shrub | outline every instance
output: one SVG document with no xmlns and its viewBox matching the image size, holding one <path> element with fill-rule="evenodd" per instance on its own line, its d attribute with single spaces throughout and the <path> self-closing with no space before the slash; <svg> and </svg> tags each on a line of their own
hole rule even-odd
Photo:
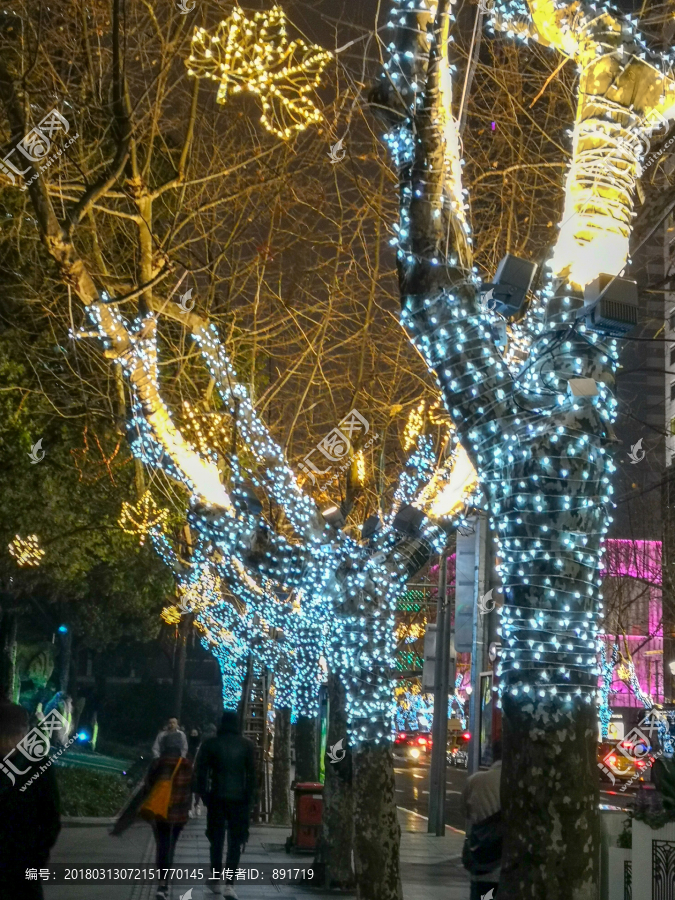
<svg viewBox="0 0 675 900">
<path fill-rule="evenodd" d="M 129 792 L 126 781 L 121 775 L 97 772 L 80 768 L 60 766 L 55 768 L 61 803 L 61 814 L 67 816 L 111 817 L 116 815 L 128 798 Z"/>
</svg>

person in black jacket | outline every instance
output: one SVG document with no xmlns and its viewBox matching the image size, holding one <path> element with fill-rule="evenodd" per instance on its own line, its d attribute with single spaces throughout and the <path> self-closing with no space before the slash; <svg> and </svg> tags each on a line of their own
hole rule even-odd
<svg viewBox="0 0 675 900">
<path fill-rule="evenodd" d="M 50 851 L 57 839 L 60 829 L 59 797 L 53 766 L 46 764 L 30 763 L 17 747 L 29 730 L 28 712 L 18 704 L 2 701 L 0 705 L 0 755 L 4 771 L 0 771 L 0 900 L 42 900 L 43 892 L 38 870 L 47 868 Z M 36 870 L 37 880 L 27 880 L 26 875 L 29 869 Z"/>
<path fill-rule="evenodd" d="M 212 875 L 222 871 L 222 856 L 226 831 L 228 837 L 226 864 L 226 869 L 235 869 L 239 864 L 243 844 L 247 843 L 250 813 L 255 801 L 256 783 L 253 742 L 241 736 L 237 713 L 227 710 L 223 715 L 218 734 L 202 743 L 196 762 L 196 791 L 203 799 L 207 807 L 207 822 L 206 835 L 210 843 Z M 236 894 L 229 878 L 222 895 L 236 899 Z M 211 880 L 212 893 L 220 893 L 220 886 L 217 881 Z"/>
</svg>

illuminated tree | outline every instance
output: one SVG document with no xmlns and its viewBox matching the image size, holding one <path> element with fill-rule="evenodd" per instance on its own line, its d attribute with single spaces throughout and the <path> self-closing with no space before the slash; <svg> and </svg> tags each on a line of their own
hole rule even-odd
<svg viewBox="0 0 675 900">
<path fill-rule="evenodd" d="M 421 1 L 414 10 L 401 2 L 390 16 L 389 60 L 373 95 L 374 106 L 388 121 L 386 136 L 400 179 L 400 218 L 397 242 L 403 325 L 437 379 L 446 406 L 476 472 L 489 508 L 505 595 L 501 616 L 503 650 L 500 666 L 505 742 L 501 797 L 507 826 L 499 896 L 510 898 L 596 897 L 599 820 L 596 764 L 599 584 L 599 562 L 608 522 L 613 467 L 611 423 L 617 406 L 611 392 L 619 345 L 583 317 L 584 287 L 601 274 L 619 276 L 627 260 L 635 182 L 640 173 L 641 141 L 669 111 L 674 99 L 668 60 L 648 52 L 635 25 L 604 7 L 578 3 L 497 4 L 494 22 L 512 37 L 535 38 L 576 60 L 580 73 L 571 167 L 567 175 L 563 225 L 542 286 L 523 315 L 509 324 L 507 346 L 494 340 L 494 326 L 501 318 L 480 303 L 480 281 L 475 268 L 456 122 L 453 116 L 451 62 L 448 57 L 450 5 L 444 0 L 433 6 Z M 573 387 L 578 379 L 588 379 L 585 395 Z"/>
</svg>

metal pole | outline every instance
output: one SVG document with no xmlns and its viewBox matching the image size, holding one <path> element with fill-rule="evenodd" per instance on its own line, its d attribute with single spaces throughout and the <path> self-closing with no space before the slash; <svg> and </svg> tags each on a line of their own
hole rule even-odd
<svg viewBox="0 0 675 900">
<path fill-rule="evenodd" d="M 478 771 L 480 764 L 480 677 L 483 666 L 484 646 L 484 620 L 479 611 L 478 601 L 484 594 L 487 581 L 487 537 L 488 525 L 486 516 L 483 512 L 477 517 L 476 526 L 474 599 L 471 662 L 471 682 L 472 690 L 469 711 L 469 728 L 471 735 L 468 757 L 468 775 Z"/>
<path fill-rule="evenodd" d="M 443 835 L 445 831 L 444 814 L 445 788 L 445 772 L 447 733 L 448 675 L 449 637 L 449 612 L 447 608 L 447 551 L 444 550 L 440 558 L 440 569 L 436 624 L 436 643 L 434 673 L 434 711 L 432 729 L 432 749 L 430 770 L 428 834 Z"/>
</svg>

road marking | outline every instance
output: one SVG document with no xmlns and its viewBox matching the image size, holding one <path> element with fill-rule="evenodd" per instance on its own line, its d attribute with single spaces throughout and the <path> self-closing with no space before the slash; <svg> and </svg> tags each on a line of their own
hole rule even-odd
<svg viewBox="0 0 675 900">
<path fill-rule="evenodd" d="M 461 792 L 459 791 L 454 790 L 446 789 L 446 794 L 461 794 Z"/>
<path fill-rule="evenodd" d="M 419 779 L 424 779 L 424 776 L 422 775 L 414 774 L 413 772 L 413 777 Z"/>
</svg>

